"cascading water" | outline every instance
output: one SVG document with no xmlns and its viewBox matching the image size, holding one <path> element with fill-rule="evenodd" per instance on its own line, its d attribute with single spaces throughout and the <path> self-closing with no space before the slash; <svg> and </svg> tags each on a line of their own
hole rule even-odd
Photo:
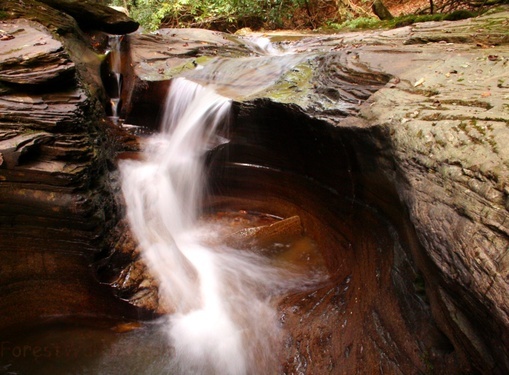
<svg viewBox="0 0 509 375">
<path fill-rule="evenodd" d="M 263 374 L 274 370 L 276 363 L 274 346 L 278 339 L 278 326 L 275 311 L 270 302 L 271 295 L 289 286 L 289 275 L 269 264 L 268 259 L 247 251 L 241 251 L 222 246 L 209 246 L 217 232 L 217 228 L 199 225 L 197 220 L 204 184 L 203 157 L 208 148 L 223 140 L 216 135 L 216 129 L 227 120 L 231 101 L 212 90 L 182 78 L 172 81 L 161 133 L 150 138 L 145 161 L 125 161 L 120 165 L 123 178 L 122 188 L 126 200 L 131 227 L 141 246 L 145 260 L 160 284 L 160 299 L 171 313 L 165 329 L 175 351 L 170 369 L 180 374 Z"/>
<path fill-rule="evenodd" d="M 119 113 L 120 101 L 122 86 L 121 61 L 121 53 L 120 49 L 123 36 L 119 35 L 110 35 L 109 40 L 109 48 L 110 70 L 109 74 L 110 76 L 110 96 L 111 118 L 114 122 L 117 122 L 119 118 Z"/>
</svg>

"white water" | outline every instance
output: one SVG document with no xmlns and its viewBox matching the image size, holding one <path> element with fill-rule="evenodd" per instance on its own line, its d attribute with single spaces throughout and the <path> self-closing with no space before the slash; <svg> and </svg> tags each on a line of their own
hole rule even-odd
<svg viewBox="0 0 509 375">
<path fill-rule="evenodd" d="M 111 56 L 111 64 L 111 72 L 121 74 L 121 55 L 120 49 L 123 36 L 119 35 L 109 35 L 109 52 Z"/>
<path fill-rule="evenodd" d="M 121 60 L 121 43 L 123 36 L 117 35 L 110 35 L 109 40 L 110 69 L 111 70 L 110 74 L 112 78 L 112 83 L 114 90 L 110 99 L 111 110 L 112 114 L 112 119 L 116 122 L 119 118 L 119 113 L 120 99 L 122 87 Z"/>
<path fill-rule="evenodd" d="M 198 227 L 197 220 L 205 183 L 202 159 L 208 148 L 223 140 L 216 135 L 216 128 L 224 123 L 230 109 L 230 100 L 190 81 L 180 78 L 173 81 L 168 98 L 166 114 L 163 121 L 161 133 L 150 138 L 144 161 L 124 161 L 120 166 L 123 179 L 122 186 L 131 227 L 141 246 L 143 255 L 150 269 L 160 283 L 160 298 L 173 312 L 168 318 L 167 334 L 175 351 L 171 366 L 177 374 L 263 374 L 275 371 L 275 348 L 278 338 L 278 327 L 276 315 L 269 298 L 285 285 L 282 272 L 269 265 L 267 260 L 254 254 L 224 247 L 210 248 L 202 244 L 215 234 L 214 228 Z"/>
<path fill-rule="evenodd" d="M 276 48 L 273 44 L 268 37 L 258 36 L 252 36 L 244 38 L 247 46 L 252 48 L 254 52 L 264 55 L 274 56 L 287 54 L 288 51 L 281 49 Z"/>
</svg>

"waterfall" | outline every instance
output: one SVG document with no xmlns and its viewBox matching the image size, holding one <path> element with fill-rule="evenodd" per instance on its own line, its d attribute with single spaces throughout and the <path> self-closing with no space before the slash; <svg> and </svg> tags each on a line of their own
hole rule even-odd
<svg viewBox="0 0 509 375">
<path fill-rule="evenodd" d="M 142 249 L 142 254 L 150 269 L 160 283 L 160 299 L 171 311 L 164 327 L 175 352 L 171 359 L 173 373 L 186 374 L 263 374 L 275 370 L 274 346 L 278 339 L 278 325 L 275 311 L 270 302 L 271 295 L 285 287 L 286 278 L 282 271 L 270 265 L 267 259 L 248 251 L 241 251 L 222 246 L 206 246 L 217 232 L 214 228 L 199 224 L 198 217 L 204 185 L 203 157 L 206 151 L 224 140 L 216 135 L 217 128 L 225 122 L 230 110 L 231 100 L 220 95 L 210 88 L 204 87 L 183 78 L 173 79 L 167 101 L 161 132 L 149 138 L 144 160 L 126 160 L 121 163 L 122 185 L 131 227 Z"/>
<path fill-rule="evenodd" d="M 109 71 L 110 79 L 110 105 L 112 114 L 111 118 L 114 122 L 118 122 L 119 116 L 120 101 L 122 86 L 121 61 L 121 43 L 123 36 L 119 35 L 109 35 L 109 50 L 110 72 Z"/>
</svg>

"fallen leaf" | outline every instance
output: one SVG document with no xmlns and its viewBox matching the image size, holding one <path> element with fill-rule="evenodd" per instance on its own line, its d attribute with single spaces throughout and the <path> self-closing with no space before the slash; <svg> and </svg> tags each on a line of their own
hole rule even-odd
<svg viewBox="0 0 509 375">
<path fill-rule="evenodd" d="M 400 82 L 400 78 L 398 77 L 396 77 L 392 79 L 391 80 L 389 83 L 390 84 L 389 87 L 391 88 L 395 88 L 397 84 L 401 83 Z"/>
<path fill-rule="evenodd" d="M 10 34 L 6 33 L 1 33 L 0 31 L 0 39 L 1 41 L 5 41 L 9 40 L 14 39 L 14 36 Z"/>
<path fill-rule="evenodd" d="M 415 87 L 419 86 L 423 84 L 425 80 L 426 79 L 422 78 L 420 79 L 414 83 L 414 87 Z"/>
<path fill-rule="evenodd" d="M 485 92 L 481 94 L 481 98 L 482 96 L 483 98 L 491 96 L 491 92 L 487 91 L 489 92 Z"/>
<path fill-rule="evenodd" d="M 112 326 L 112 331 L 113 331 L 117 333 L 123 333 L 132 331 L 141 327 L 142 325 L 138 322 L 129 322 L 125 323 L 121 323 L 113 327 Z"/>
<path fill-rule="evenodd" d="M 489 55 L 488 58 L 489 61 L 497 61 L 499 60 L 499 56 L 497 55 Z"/>
</svg>

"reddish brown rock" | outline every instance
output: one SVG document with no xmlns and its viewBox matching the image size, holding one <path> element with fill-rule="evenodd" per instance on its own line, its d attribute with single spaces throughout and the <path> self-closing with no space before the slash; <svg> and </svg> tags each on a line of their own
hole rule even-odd
<svg viewBox="0 0 509 375">
<path fill-rule="evenodd" d="M 11 36 L 11 38 L 0 42 L 1 51 L 0 56 L 0 81 L 8 83 L 25 84 L 36 85 L 46 83 L 50 84 L 55 80 L 73 79 L 75 66 L 64 51 L 62 44 L 53 38 L 50 33 L 39 24 L 25 20 L 20 20 L 16 21 L 4 21 L 0 22 L 0 28 Z"/>
<path fill-rule="evenodd" d="M 126 34 L 138 30 L 139 24 L 124 14 L 112 8 L 92 0 L 39 0 L 42 2 L 75 18 L 81 28 L 85 30 L 99 30 L 113 34 Z"/>
<path fill-rule="evenodd" d="M 107 166 L 113 150 L 108 140 L 109 126 L 103 119 L 104 112 L 99 101 L 102 88 L 97 85 L 99 60 L 71 19 L 59 12 L 42 4 L 27 0 L 22 7 L 18 1 L 1 2 L 2 14 L 15 17 L 25 14 L 26 19 L 9 19 L 0 21 L 0 30 L 10 37 L 0 40 L 0 254 L 2 260 L 0 267 L 0 330 L 16 327 L 34 325 L 49 316 L 119 316 L 133 313 L 131 307 L 112 298 L 108 288 L 99 284 L 91 271 L 90 265 L 104 248 L 106 233 L 116 221 L 116 207 L 107 179 Z M 56 30 L 70 32 L 64 42 L 54 34 Z M 76 62 L 76 56 L 85 59 Z"/>
</svg>

